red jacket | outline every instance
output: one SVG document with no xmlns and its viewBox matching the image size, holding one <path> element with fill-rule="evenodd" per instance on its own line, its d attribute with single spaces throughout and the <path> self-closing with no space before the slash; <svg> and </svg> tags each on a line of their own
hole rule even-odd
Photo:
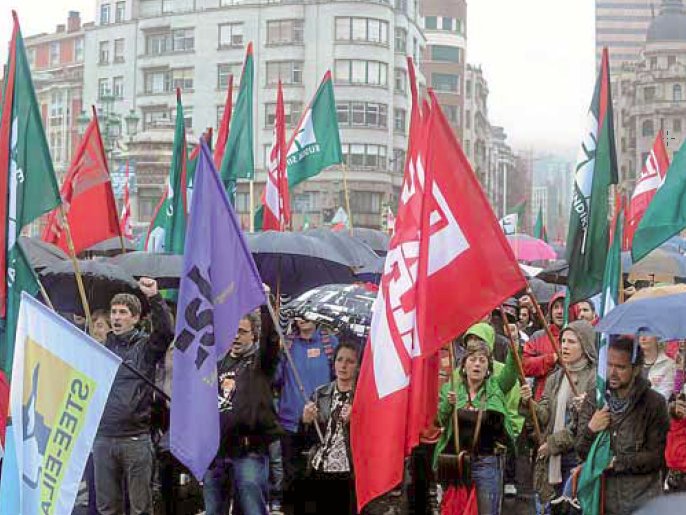
<svg viewBox="0 0 686 515">
<path fill-rule="evenodd" d="M 0 445 L 4 450 L 5 434 L 5 427 L 9 409 L 9 397 L 10 389 L 4 372 L 0 370 Z"/>
<path fill-rule="evenodd" d="M 522 358 L 524 373 L 527 377 L 534 377 L 534 398 L 537 402 L 542 397 L 546 380 L 549 374 L 554 370 L 556 362 L 555 357 L 555 348 L 548 338 L 545 330 L 540 330 L 533 334 L 530 340 L 524 345 Z M 565 295 L 562 291 L 553 296 L 548 305 L 548 313 L 551 312 L 553 304 L 559 299 L 564 299 Z M 551 323 L 550 326 L 551 332 L 559 347 L 560 328 Z"/>
<path fill-rule="evenodd" d="M 665 452 L 665 458 L 666 464 L 669 469 L 686 472 L 686 419 L 672 419 L 667 437 Z"/>
</svg>

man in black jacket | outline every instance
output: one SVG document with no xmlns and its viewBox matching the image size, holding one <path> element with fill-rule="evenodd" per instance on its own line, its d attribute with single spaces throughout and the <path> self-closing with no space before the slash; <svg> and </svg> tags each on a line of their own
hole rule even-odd
<svg viewBox="0 0 686 515">
<path fill-rule="evenodd" d="M 153 449 L 150 434 L 150 427 L 152 400 L 152 388 L 137 374 L 125 366 L 120 366 L 112 386 L 93 447 L 97 504 L 99 515 L 118 515 L 123 513 L 123 482 L 127 484 L 131 515 L 152 515 L 152 493 Z M 113 296 L 110 305 L 110 318 L 112 329 L 107 336 L 105 346 L 120 357 L 122 361 L 150 380 L 154 381 L 156 365 L 163 357 L 174 336 L 171 319 L 166 304 L 158 292 L 156 280 L 141 277 L 139 287 L 148 299 L 151 309 L 152 333 L 148 334 L 136 328 L 141 316 L 141 303 L 135 295 L 123 293 Z"/>
<path fill-rule="evenodd" d="M 231 349 L 218 365 L 220 428 L 221 441 L 218 454 L 204 478 L 203 491 L 207 515 L 223 515 L 228 512 L 230 501 L 233 498 L 233 515 L 267 515 L 269 463 L 268 447 L 283 433 L 275 412 L 271 385 L 279 354 L 279 342 L 273 330 L 273 324 L 266 307 L 263 306 L 261 320 L 256 313 L 250 313 L 242 318 Z"/>
<path fill-rule="evenodd" d="M 666 405 L 663 397 L 651 387 L 649 382 L 641 376 L 643 365 L 642 349 L 629 337 L 623 336 L 609 344 L 607 358 L 607 377 L 608 393 L 605 407 L 596 410 L 595 390 L 588 391 L 579 414 L 578 433 L 575 447 L 581 458 L 586 459 L 597 434 L 607 429 L 610 433 L 610 442 L 613 458 L 605 473 L 604 513 L 608 515 L 622 515 L 632 513 L 653 497 L 660 496 L 662 489 L 661 471 L 663 467 L 666 438 L 669 422 Z"/>
</svg>

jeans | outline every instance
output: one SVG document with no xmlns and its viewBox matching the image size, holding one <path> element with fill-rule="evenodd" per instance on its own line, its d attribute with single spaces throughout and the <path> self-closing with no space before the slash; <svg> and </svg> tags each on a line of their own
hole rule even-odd
<svg viewBox="0 0 686 515">
<path fill-rule="evenodd" d="M 233 515 L 267 515 L 268 484 L 269 472 L 269 458 L 267 453 L 248 452 L 240 457 L 224 458 L 217 458 L 203 478 L 203 495 L 205 503 L 206 515 L 228 515 L 230 501 L 233 496 Z"/>
<path fill-rule="evenodd" d="M 131 437 L 96 437 L 93 448 L 97 508 L 100 515 L 119 515 L 125 512 L 124 501 L 123 484 L 128 487 L 131 515 L 152 515 L 152 489 L 151 485 L 153 470 L 153 449 L 151 440 L 148 434 Z"/>
<path fill-rule="evenodd" d="M 472 479 L 476 485 L 479 511 L 479 515 L 500 515 L 502 507 L 503 487 L 503 467 L 504 455 L 492 455 L 490 456 L 472 456 Z"/>
<path fill-rule="evenodd" d="M 281 446 L 280 440 L 276 439 L 269 446 L 270 492 L 270 502 L 280 505 L 283 497 L 283 481 L 284 473 Z"/>
</svg>

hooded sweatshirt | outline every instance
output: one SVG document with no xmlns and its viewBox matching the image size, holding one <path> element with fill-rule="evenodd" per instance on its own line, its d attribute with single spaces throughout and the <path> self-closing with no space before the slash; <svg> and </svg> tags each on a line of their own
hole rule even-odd
<svg viewBox="0 0 686 515">
<path fill-rule="evenodd" d="M 534 398 L 537 402 L 543 394 L 546 379 L 555 367 L 556 363 L 555 356 L 555 348 L 548 338 L 545 330 L 540 330 L 533 334 L 530 340 L 524 345 L 522 361 L 525 375 L 534 378 Z M 551 314 L 553 305 L 558 301 L 564 302 L 565 295 L 564 292 L 558 292 L 551 299 L 548 305 L 548 313 Z M 557 345 L 559 346 L 560 327 L 550 322 L 551 333 L 556 340 Z"/>
</svg>

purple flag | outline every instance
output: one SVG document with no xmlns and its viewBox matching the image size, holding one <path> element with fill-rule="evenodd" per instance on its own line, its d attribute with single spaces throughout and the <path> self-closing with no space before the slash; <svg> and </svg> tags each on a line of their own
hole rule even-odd
<svg viewBox="0 0 686 515">
<path fill-rule="evenodd" d="M 196 173 L 185 243 L 183 275 L 180 286 L 173 360 L 170 443 L 172 453 L 200 480 L 216 455 L 220 443 L 218 399 L 217 363 L 228 351 L 235 337 L 240 319 L 246 314 L 265 302 L 266 298 L 259 275 L 235 215 L 216 170 L 208 147 L 202 138 Z"/>
</svg>

